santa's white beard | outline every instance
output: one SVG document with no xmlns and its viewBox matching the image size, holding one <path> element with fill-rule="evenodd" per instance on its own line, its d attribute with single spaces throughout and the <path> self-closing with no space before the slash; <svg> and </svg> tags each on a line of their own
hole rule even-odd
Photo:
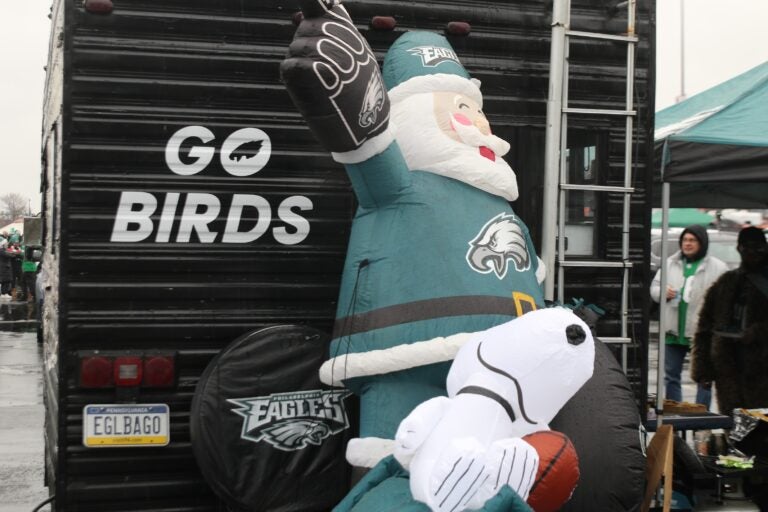
<svg viewBox="0 0 768 512">
<path fill-rule="evenodd" d="M 426 171 L 458 180 L 487 192 L 504 198 L 509 201 L 517 200 L 518 191 L 515 173 L 499 154 L 493 161 L 481 155 L 478 147 L 468 145 L 451 138 L 440 129 L 435 118 L 433 98 L 432 93 L 422 93 L 410 96 L 391 105 L 391 120 L 394 125 L 396 141 L 401 149 L 410 170 Z"/>
</svg>

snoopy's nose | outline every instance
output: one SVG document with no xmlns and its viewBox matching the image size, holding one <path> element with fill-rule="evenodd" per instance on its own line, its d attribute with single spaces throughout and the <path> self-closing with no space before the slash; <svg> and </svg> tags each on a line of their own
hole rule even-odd
<svg viewBox="0 0 768 512">
<path fill-rule="evenodd" d="M 570 324 L 566 329 L 566 336 L 569 344 L 577 346 L 584 342 L 586 338 L 586 333 L 580 325 L 576 324 Z"/>
</svg>

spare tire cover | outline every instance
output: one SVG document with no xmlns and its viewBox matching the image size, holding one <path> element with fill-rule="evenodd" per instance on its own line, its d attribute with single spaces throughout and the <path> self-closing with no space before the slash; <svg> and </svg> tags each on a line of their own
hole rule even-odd
<svg viewBox="0 0 768 512">
<path fill-rule="evenodd" d="M 561 511 L 603 511 L 622 512 L 639 510 L 643 496 L 645 473 L 645 458 L 641 447 L 640 418 L 637 405 L 627 379 L 613 354 L 607 346 L 596 340 L 595 347 L 595 362 L 593 376 L 561 410 L 551 423 L 550 427 L 566 434 L 571 440 L 579 457 L 580 479 L 572 498 L 562 507 Z"/>
<path fill-rule="evenodd" d="M 347 390 L 330 388 L 319 382 L 318 369 L 327 358 L 329 335 L 307 326 L 285 325 L 266 328 L 246 334 L 232 342 L 211 361 L 198 382 L 192 404 L 190 423 L 193 452 L 204 478 L 216 493 L 234 510 L 286 511 L 306 511 L 327 510 L 339 501 L 348 490 L 348 466 L 344 459 L 344 450 L 350 435 L 347 407 L 350 394 Z"/>
</svg>

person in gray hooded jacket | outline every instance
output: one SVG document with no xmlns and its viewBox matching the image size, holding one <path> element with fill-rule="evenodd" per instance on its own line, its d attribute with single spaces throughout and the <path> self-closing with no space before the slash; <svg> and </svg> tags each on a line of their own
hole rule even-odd
<svg viewBox="0 0 768 512">
<path fill-rule="evenodd" d="M 691 225 L 684 229 L 679 238 L 680 249 L 667 259 L 667 288 L 664 294 L 666 313 L 665 326 L 659 330 L 665 334 L 665 398 L 682 402 L 682 388 L 681 384 L 683 364 L 695 333 L 701 307 L 706 291 L 727 269 L 727 265 L 716 257 L 707 255 L 708 237 L 706 229 L 699 225 Z M 698 382 L 697 387 L 696 402 L 704 405 L 709 408 L 711 401 L 711 382 Z M 650 288 L 651 299 L 660 303 L 660 269 L 656 274 Z"/>
</svg>

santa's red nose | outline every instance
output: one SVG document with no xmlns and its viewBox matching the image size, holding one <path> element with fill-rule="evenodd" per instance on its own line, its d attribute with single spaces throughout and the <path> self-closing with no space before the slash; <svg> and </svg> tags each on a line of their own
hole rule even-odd
<svg viewBox="0 0 768 512">
<path fill-rule="evenodd" d="M 490 160 L 495 162 L 496 156 L 494 152 L 489 148 L 486 146 L 480 146 L 479 149 L 480 155 Z"/>
</svg>

